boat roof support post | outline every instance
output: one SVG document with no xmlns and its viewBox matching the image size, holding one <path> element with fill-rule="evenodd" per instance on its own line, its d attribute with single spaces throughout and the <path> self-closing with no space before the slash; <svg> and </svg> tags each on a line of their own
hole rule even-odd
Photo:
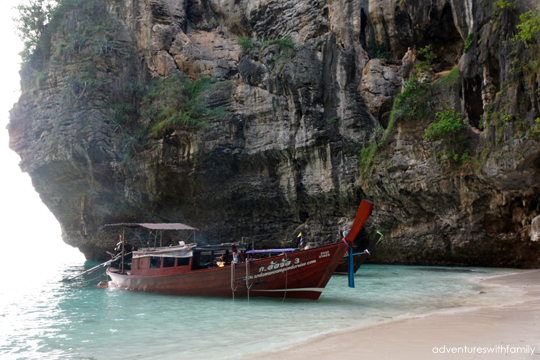
<svg viewBox="0 0 540 360">
<path fill-rule="evenodd" d="M 121 273 L 124 273 L 124 261 L 125 245 L 124 247 L 125 241 L 125 229 L 126 228 L 122 227 L 122 231 L 121 240 L 122 244 L 121 253 Z"/>
</svg>

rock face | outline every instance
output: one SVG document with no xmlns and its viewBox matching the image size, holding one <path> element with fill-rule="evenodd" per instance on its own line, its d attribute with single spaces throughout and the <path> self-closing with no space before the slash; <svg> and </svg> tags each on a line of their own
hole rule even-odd
<svg viewBox="0 0 540 360">
<path fill-rule="evenodd" d="M 376 207 L 363 235 L 371 236 L 379 229 L 387 235 L 372 260 L 390 263 L 537 267 L 540 263 L 540 247 L 532 220 L 540 214 L 540 145 L 539 76 L 532 69 L 512 70 L 516 57 L 524 63 L 535 57 L 535 45 L 513 41 L 520 14 L 535 9 L 536 1 L 521 1 L 509 8 L 483 1 L 435 0 L 330 1 L 265 1 L 96 0 L 65 8 L 51 21 L 43 47 L 21 71 L 23 94 L 11 113 L 11 147 L 22 157 L 21 168 L 29 173 L 42 199 L 61 223 L 65 242 L 80 248 L 89 259 L 103 259 L 117 239 L 101 230 L 102 224 L 120 222 L 184 222 L 199 228 L 207 242 L 239 241 L 243 237 L 255 240 L 256 247 L 294 245 L 299 231 L 310 241 L 321 243 L 340 240 L 340 232 L 348 228 L 362 197 L 374 200 Z M 413 78 L 440 80 L 431 85 L 429 103 L 436 113 L 450 108 L 467 119 L 466 146 L 469 160 L 457 168 L 438 163 L 441 141 L 426 140 L 423 133 L 436 116 L 403 119 L 393 115 L 394 101 Z M 205 117 L 210 126 L 170 126 L 160 132 L 151 130 L 161 115 L 148 103 L 155 79 L 170 78 L 181 73 L 193 81 L 210 77 L 213 83 L 203 100 L 207 108 L 226 108 L 226 115 Z M 376 143 L 376 152 L 366 168 L 366 149 Z M 427 45 L 434 56 L 426 61 L 425 50 Z"/>
<path fill-rule="evenodd" d="M 540 241 L 540 216 L 536 216 L 531 223 L 531 241 Z"/>
</svg>

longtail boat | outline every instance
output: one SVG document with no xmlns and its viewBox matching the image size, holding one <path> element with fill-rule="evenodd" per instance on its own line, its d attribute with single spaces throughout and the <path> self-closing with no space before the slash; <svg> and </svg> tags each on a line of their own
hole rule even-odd
<svg viewBox="0 0 540 360">
<path fill-rule="evenodd" d="M 273 256 L 258 258 L 246 258 L 241 264 L 230 261 L 232 244 L 199 246 L 195 243 L 189 244 L 182 243 L 177 246 L 146 248 L 132 251 L 131 257 L 121 256 L 120 260 L 109 265 L 106 272 L 112 280 L 110 286 L 123 289 L 181 295 L 240 297 L 254 297 L 258 296 L 317 300 L 345 254 L 349 249 L 370 213 L 374 205 L 370 201 L 362 200 L 352 227 L 348 234 L 340 242 L 305 250 L 285 251 Z M 108 226 L 132 227 L 139 226 L 159 232 L 165 230 L 197 230 L 182 224 L 115 224 Z M 121 237 L 121 255 L 126 251 L 125 237 Z M 261 255 L 255 251 L 248 256 Z"/>
</svg>

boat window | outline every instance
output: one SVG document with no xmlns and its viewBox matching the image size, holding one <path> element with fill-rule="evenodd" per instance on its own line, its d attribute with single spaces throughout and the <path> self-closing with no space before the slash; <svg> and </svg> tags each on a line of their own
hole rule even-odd
<svg viewBox="0 0 540 360">
<path fill-rule="evenodd" d="M 205 269 L 211 267 L 212 265 L 212 253 L 208 251 L 204 252 L 195 252 L 193 255 L 193 270 L 201 269 Z"/>
<path fill-rule="evenodd" d="M 164 257 L 163 260 L 163 267 L 172 267 L 174 266 L 175 258 L 171 257 Z"/>
<path fill-rule="evenodd" d="M 152 257 L 151 260 L 150 264 L 150 268 L 160 268 L 161 266 L 161 262 L 162 258 L 160 257 Z"/>
<path fill-rule="evenodd" d="M 177 265 L 175 266 L 186 266 L 190 264 L 190 258 L 177 258 Z"/>
<path fill-rule="evenodd" d="M 202 268 L 207 268 L 212 266 L 213 262 L 212 254 L 209 252 L 204 252 L 206 253 L 201 253 L 199 263 L 199 267 Z"/>
</svg>

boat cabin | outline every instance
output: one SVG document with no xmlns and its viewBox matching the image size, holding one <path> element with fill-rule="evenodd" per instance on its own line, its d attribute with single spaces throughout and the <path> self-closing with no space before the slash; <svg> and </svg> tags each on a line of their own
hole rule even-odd
<svg viewBox="0 0 540 360">
<path fill-rule="evenodd" d="M 214 245 L 198 246 L 195 242 L 187 244 L 187 241 L 196 239 L 195 233 L 197 229 L 180 223 L 167 224 L 143 223 L 122 223 L 106 225 L 104 227 L 121 227 L 120 241 L 117 245 L 117 254 L 123 254 L 121 259 L 111 265 L 111 270 L 116 272 L 131 275 L 162 275 L 180 273 L 229 265 L 232 260 L 232 253 L 231 248 L 234 244 L 239 250 L 245 253 L 246 249 L 244 245 L 229 243 Z M 141 233 L 140 229 L 147 229 L 145 233 Z M 125 239 L 127 234 L 130 240 Z M 137 245 L 143 246 L 139 249 Z"/>
<path fill-rule="evenodd" d="M 228 244 L 201 246 L 197 246 L 197 244 L 191 244 L 167 247 L 155 248 L 145 248 L 133 252 L 133 257 L 131 263 L 129 274 L 136 275 L 174 274 L 197 270 L 206 269 L 225 266 L 231 263 L 232 257 L 231 246 L 234 245 L 241 251 L 245 251 L 245 245 Z"/>
</svg>

